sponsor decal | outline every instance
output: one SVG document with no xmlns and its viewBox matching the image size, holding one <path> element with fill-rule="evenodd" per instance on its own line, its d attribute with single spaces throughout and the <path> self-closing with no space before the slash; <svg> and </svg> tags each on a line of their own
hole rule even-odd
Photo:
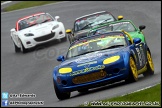
<svg viewBox="0 0 162 108">
<path fill-rule="evenodd" d="M 91 67 L 87 68 L 75 71 L 70 73 L 70 76 L 72 76 L 84 73 L 92 71 L 101 70 L 105 68 L 105 66 L 103 65 L 97 65 L 99 66 Z"/>
</svg>

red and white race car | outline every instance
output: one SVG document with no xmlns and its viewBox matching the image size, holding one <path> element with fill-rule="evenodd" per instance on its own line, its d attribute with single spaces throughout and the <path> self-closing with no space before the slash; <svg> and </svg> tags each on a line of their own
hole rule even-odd
<svg viewBox="0 0 162 108">
<path fill-rule="evenodd" d="M 30 48 L 35 47 L 36 45 L 51 41 L 51 40 L 58 39 L 58 40 L 65 39 L 66 41 L 65 28 L 63 23 L 58 21 L 59 17 L 60 16 L 55 16 L 55 18 L 54 18 L 48 13 L 41 12 L 43 13 L 39 13 L 27 16 L 27 17 L 20 18 L 16 23 L 16 28 L 11 29 L 11 38 L 13 41 L 15 48 L 15 52 L 17 52 L 21 51 L 24 53 Z"/>
</svg>

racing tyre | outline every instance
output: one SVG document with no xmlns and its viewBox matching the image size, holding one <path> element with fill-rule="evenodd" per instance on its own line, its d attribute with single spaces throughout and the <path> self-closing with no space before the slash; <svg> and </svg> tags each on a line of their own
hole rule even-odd
<svg viewBox="0 0 162 108">
<path fill-rule="evenodd" d="M 29 50 L 25 49 L 25 48 L 20 39 L 19 39 L 21 44 L 21 48 L 20 48 L 23 53 L 25 53 Z"/>
<path fill-rule="evenodd" d="M 67 99 L 70 98 L 70 94 L 72 93 L 68 92 L 60 92 L 55 83 L 54 82 L 53 80 L 54 88 L 55 92 L 58 99 L 61 100 Z"/>
<path fill-rule="evenodd" d="M 21 49 L 16 46 L 14 42 L 15 52 L 17 53 L 21 51 Z"/>
<path fill-rule="evenodd" d="M 79 90 L 78 91 L 78 92 L 83 93 L 84 92 L 88 92 L 88 89 L 81 89 Z"/>
<path fill-rule="evenodd" d="M 127 84 L 128 83 L 135 82 L 139 79 L 138 78 L 137 68 L 134 60 L 133 57 L 130 57 L 129 65 L 130 69 L 129 75 L 127 79 L 125 80 Z"/>
<path fill-rule="evenodd" d="M 144 77 L 146 77 L 150 75 L 153 75 L 154 73 L 154 66 L 153 61 L 151 55 L 149 51 L 147 51 L 147 71 L 143 73 Z"/>
</svg>

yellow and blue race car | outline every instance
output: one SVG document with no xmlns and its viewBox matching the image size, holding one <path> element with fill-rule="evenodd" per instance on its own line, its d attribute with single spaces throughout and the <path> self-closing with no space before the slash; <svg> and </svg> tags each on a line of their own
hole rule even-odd
<svg viewBox="0 0 162 108">
<path fill-rule="evenodd" d="M 66 57 L 65 57 L 61 55 L 56 59 L 61 62 L 61 64 L 55 67 L 53 71 L 53 80 L 54 88 L 56 95 L 59 100 L 70 98 L 70 95 L 72 91 L 84 92 L 88 91 L 88 89 L 103 85 L 114 82 L 124 80 L 127 82 L 134 82 L 138 80 L 138 76 L 139 74 L 143 74 L 144 76 L 153 75 L 154 73 L 154 66 L 150 50 L 146 43 L 142 42 L 140 38 L 136 38 L 132 39 L 130 35 L 127 32 L 123 31 L 114 31 L 103 34 L 100 34 L 94 35 L 90 37 L 80 38 L 80 39 L 73 42 L 70 46 L 67 53 Z M 102 41 L 107 42 L 104 46 L 99 45 Z M 128 37 L 130 39 L 130 43 L 128 39 Z"/>
</svg>

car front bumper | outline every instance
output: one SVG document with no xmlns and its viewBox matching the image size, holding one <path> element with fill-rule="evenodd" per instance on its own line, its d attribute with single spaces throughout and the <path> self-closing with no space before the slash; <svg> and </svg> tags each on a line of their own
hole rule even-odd
<svg viewBox="0 0 162 108">
<path fill-rule="evenodd" d="M 37 45 L 48 42 L 53 40 L 65 38 L 66 37 L 65 32 L 65 31 L 59 28 L 58 29 L 51 31 L 52 32 L 44 35 L 35 37 L 36 36 L 26 37 L 26 38 L 22 40 L 23 44 L 26 49 L 34 47 Z"/>
<path fill-rule="evenodd" d="M 75 91 L 81 89 L 88 89 L 93 88 L 104 85 L 109 84 L 113 82 L 122 81 L 120 80 L 125 80 L 127 78 L 129 73 L 128 69 L 124 69 L 126 70 L 121 71 L 117 74 L 112 75 L 111 77 L 107 75 L 106 77 L 101 79 L 89 82 L 78 84 L 74 84 L 69 86 L 65 86 L 58 84 L 57 83 L 58 89 L 62 92 L 70 92 Z"/>
</svg>

